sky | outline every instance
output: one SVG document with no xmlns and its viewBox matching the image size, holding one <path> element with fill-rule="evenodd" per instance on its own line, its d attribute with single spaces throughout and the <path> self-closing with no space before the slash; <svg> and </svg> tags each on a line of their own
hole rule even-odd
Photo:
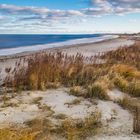
<svg viewBox="0 0 140 140">
<path fill-rule="evenodd" d="M 56 34 L 83 33 L 87 34 L 88 33 L 133 33 L 140 32 L 140 0 L 0 0 L 0 34 Z"/>
</svg>

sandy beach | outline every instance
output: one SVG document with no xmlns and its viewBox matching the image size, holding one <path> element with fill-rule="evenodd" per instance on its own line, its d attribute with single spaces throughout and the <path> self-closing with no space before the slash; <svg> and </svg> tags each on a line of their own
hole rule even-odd
<svg viewBox="0 0 140 140">
<path fill-rule="evenodd" d="M 71 46 L 66 48 L 62 48 L 58 49 L 58 50 L 68 54 L 71 55 L 76 55 L 78 53 L 82 54 L 87 57 L 94 56 L 95 54 L 109 52 L 107 51 L 115 50 L 120 47 L 124 47 L 129 46 L 135 43 L 135 41 L 133 40 L 131 40 L 118 38 L 117 39 L 113 39 L 105 41 L 103 41 L 96 43 L 81 45 L 76 46 L 75 44 L 75 46 Z"/>
</svg>

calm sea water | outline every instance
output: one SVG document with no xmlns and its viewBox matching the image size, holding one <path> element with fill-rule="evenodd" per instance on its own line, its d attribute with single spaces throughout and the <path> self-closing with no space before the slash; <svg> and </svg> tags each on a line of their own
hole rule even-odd
<svg viewBox="0 0 140 140">
<path fill-rule="evenodd" d="M 54 43 L 67 41 L 71 40 L 87 38 L 99 37 L 103 35 L 99 34 L 95 34 L 85 35 L 4 35 L 0 34 L 0 49 L 4 49 L 20 47 L 25 46 L 37 45 L 48 44 Z"/>
</svg>

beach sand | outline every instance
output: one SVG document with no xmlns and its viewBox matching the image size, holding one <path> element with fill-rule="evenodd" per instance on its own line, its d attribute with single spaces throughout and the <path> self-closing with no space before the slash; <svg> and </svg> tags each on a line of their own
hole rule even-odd
<svg viewBox="0 0 140 140">
<path fill-rule="evenodd" d="M 87 57 L 94 56 L 95 54 L 108 52 L 109 51 L 114 50 L 120 47 L 122 47 L 129 46 L 135 43 L 135 41 L 134 40 L 130 40 L 118 38 L 117 39 L 113 39 L 109 40 L 96 43 L 88 44 L 71 46 L 66 48 L 60 48 L 56 50 L 58 50 L 68 54 L 69 55 L 77 55 L 75 54 L 79 53 Z"/>
</svg>

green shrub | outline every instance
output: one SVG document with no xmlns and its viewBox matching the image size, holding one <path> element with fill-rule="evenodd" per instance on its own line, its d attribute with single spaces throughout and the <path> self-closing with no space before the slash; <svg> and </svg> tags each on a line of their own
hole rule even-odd
<svg viewBox="0 0 140 140">
<path fill-rule="evenodd" d="M 117 103 L 125 109 L 128 108 L 126 109 L 130 109 L 131 106 L 130 99 L 127 97 L 124 98 L 117 101 Z"/>
<path fill-rule="evenodd" d="M 123 92 L 127 92 L 128 84 L 128 82 L 124 79 L 122 77 L 118 77 L 114 79 L 114 85 L 118 88 Z"/>
<path fill-rule="evenodd" d="M 138 97 L 140 97 L 140 82 L 134 82 L 130 83 L 130 84 L 128 88 L 128 93 L 133 96 Z"/>
<path fill-rule="evenodd" d="M 88 91 L 86 95 L 86 97 L 90 98 L 95 97 L 100 98 L 98 99 L 108 100 L 109 98 L 109 97 L 106 92 L 105 90 L 101 85 L 97 84 L 95 84 L 88 86 L 88 90 L 87 88 Z"/>
</svg>

